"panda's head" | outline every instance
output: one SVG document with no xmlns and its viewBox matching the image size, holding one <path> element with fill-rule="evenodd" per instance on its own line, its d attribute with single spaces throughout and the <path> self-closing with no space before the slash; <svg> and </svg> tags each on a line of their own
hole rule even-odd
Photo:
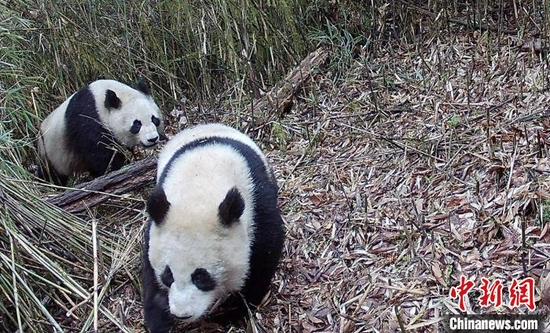
<svg viewBox="0 0 550 333">
<path fill-rule="evenodd" d="M 245 221 L 249 215 L 243 196 L 236 187 L 221 191 L 208 192 L 202 191 L 181 191 L 177 194 L 168 188 L 166 193 L 162 186 L 158 185 L 147 200 L 147 210 L 152 220 L 149 233 L 148 256 L 159 286 L 167 291 L 169 311 L 173 315 L 187 322 L 193 322 L 206 315 L 214 304 L 231 293 L 240 290 L 244 284 L 249 268 L 249 238 Z"/>
<path fill-rule="evenodd" d="M 138 145 L 149 147 L 154 145 L 160 140 L 166 139 L 163 133 L 164 129 L 164 124 L 162 114 L 151 96 L 149 87 L 145 82 L 140 81 L 136 90 L 124 85 L 110 85 L 102 86 L 99 84 L 90 87 L 99 95 L 103 94 L 103 105 L 99 105 L 99 116 L 104 125 L 111 131 L 118 142 L 129 148 L 132 148 Z M 95 81 L 100 84 L 103 81 Z"/>
</svg>

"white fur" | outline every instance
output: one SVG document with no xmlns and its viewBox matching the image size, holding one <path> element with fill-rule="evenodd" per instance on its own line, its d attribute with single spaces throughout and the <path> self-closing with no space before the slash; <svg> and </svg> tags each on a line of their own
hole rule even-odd
<svg viewBox="0 0 550 333">
<path fill-rule="evenodd" d="M 151 97 L 120 82 L 113 80 L 99 80 L 90 84 L 89 88 L 94 96 L 96 108 L 101 121 L 112 133 L 119 142 L 130 149 L 141 143 L 144 147 L 152 145 L 148 140 L 157 137 L 163 129 L 163 120 L 161 112 Z M 66 127 L 65 114 L 70 101 L 74 94 L 48 115 L 42 123 L 38 140 L 38 149 L 39 155 L 43 160 L 47 159 L 53 168 L 62 175 L 69 175 L 73 172 L 78 171 L 80 162 L 70 150 L 65 137 Z M 108 89 L 113 90 L 121 101 L 121 108 L 116 110 L 109 110 L 104 107 L 105 94 Z M 129 131 L 135 119 L 141 120 L 142 127 L 138 134 L 133 134 Z M 156 127 L 151 120 L 152 114 L 160 120 L 160 127 Z"/>
<path fill-rule="evenodd" d="M 204 315 L 217 299 L 242 288 L 249 270 L 250 245 L 253 235 L 253 185 L 245 159 L 232 148 L 224 145 L 207 145 L 186 152 L 173 163 L 165 179 L 163 188 L 170 206 L 164 221 L 159 227 L 153 223 L 150 230 L 149 259 L 160 283 L 160 276 L 168 264 L 171 268 L 174 280 L 169 292 L 169 304 L 171 313 L 180 317 L 189 317 L 186 321 L 194 321 Z M 183 131 L 171 139 L 160 154 L 158 171 L 160 175 L 171 157 L 181 146 L 198 138 L 214 136 L 230 137 L 250 146 L 264 158 L 258 147 L 245 135 L 231 128 L 217 124 L 215 125 L 204 125 Z M 218 216 L 218 207 L 232 187 L 237 187 L 245 202 L 245 208 L 239 222 L 233 224 L 228 228 L 221 225 Z M 217 283 L 216 288 L 208 292 L 201 291 L 191 282 L 191 274 L 198 268 L 205 268 L 213 276 Z"/>
<path fill-rule="evenodd" d="M 68 175 L 76 169 L 78 162 L 74 155 L 70 150 L 65 139 L 66 124 L 65 119 L 65 112 L 68 104 L 72 96 L 65 101 L 56 109 L 45 118 L 41 125 L 40 134 L 38 137 L 38 151 L 39 155 L 43 160 L 47 159 L 53 168 L 59 173 L 63 175 Z"/>
</svg>

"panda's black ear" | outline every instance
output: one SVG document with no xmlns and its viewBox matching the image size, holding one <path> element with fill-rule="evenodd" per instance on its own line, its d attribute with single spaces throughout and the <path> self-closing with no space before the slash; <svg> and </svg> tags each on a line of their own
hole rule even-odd
<svg viewBox="0 0 550 333">
<path fill-rule="evenodd" d="M 156 186 L 152 192 L 147 200 L 147 212 L 154 221 L 157 226 L 162 224 L 170 206 L 170 204 L 167 199 L 164 191 L 161 186 Z"/>
<path fill-rule="evenodd" d="M 117 94 L 113 91 L 108 89 L 106 91 L 104 104 L 105 108 L 110 109 L 116 109 L 120 108 L 121 104 L 121 100 L 118 98 Z"/>
<path fill-rule="evenodd" d="M 137 89 L 143 93 L 148 96 L 151 94 L 149 85 L 148 85 L 146 81 L 142 80 L 139 80 L 138 82 Z"/>
<path fill-rule="evenodd" d="M 242 196 L 235 186 L 229 190 L 224 200 L 220 203 L 219 208 L 219 217 L 222 224 L 226 226 L 230 226 L 233 223 L 239 220 L 244 211 L 245 204 Z"/>
</svg>

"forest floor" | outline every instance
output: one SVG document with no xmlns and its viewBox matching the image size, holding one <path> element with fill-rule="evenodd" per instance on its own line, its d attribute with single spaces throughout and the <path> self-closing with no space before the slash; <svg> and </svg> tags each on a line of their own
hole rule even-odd
<svg viewBox="0 0 550 333">
<path fill-rule="evenodd" d="M 550 232 L 550 162 L 548 152 L 550 118 L 549 68 L 541 54 L 512 38 L 488 40 L 488 35 L 477 31 L 463 31 L 452 36 L 441 36 L 416 45 L 387 44 L 384 51 L 355 59 L 344 73 L 320 73 L 281 125 L 287 135 L 285 150 L 278 149 L 268 152 L 281 186 L 281 206 L 287 223 L 288 237 L 280 272 L 275 280 L 273 295 L 262 312 L 261 326 L 285 331 L 330 332 L 396 331 L 402 328 L 415 331 L 437 331 L 445 314 L 459 312 L 457 300 L 449 296 L 450 288 L 459 286 L 461 275 L 474 282 L 475 286 L 465 299 L 467 313 L 528 313 L 526 305 L 513 306 L 508 289 L 515 279 L 535 278 L 535 313 L 549 313 L 548 267 Z M 479 307 L 481 278 L 501 281 L 504 287 L 502 306 Z"/>
<path fill-rule="evenodd" d="M 459 299 L 450 296 L 451 289 L 461 287 L 461 276 L 475 283 L 463 303 L 465 313 L 549 314 L 550 298 L 550 177 L 550 81 L 548 60 L 544 42 L 536 36 L 519 40 L 515 35 L 454 25 L 451 32 L 414 40 L 382 38 L 373 45 L 358 45 L 347 54 L 332 48 L 328 65 L 320 66 L 283 113 L 256 125 L 243 122 L 232 108 L 209 109 L 189 102 L 171 112 L 167 109 L 168 135 L 202 121 L 222 121 L 245 130 L 262 147 L 273 167 L 280 189 L 280 206 L 287 232 L 282 260 L 268 296 L 261 308 L 248 319 L 246 327 L 221 328 L 205 322 L 188 327 L 179 325 L 177 330 L 196 332 L 348 332 L 441 331 L 445 314 L 460 313 Z M 118 196 L 100 207 L 87 211 L 105 234 L 111 235 L 115 249 L 110 265 L 101 268 L 102 305 L 110 311 L 112 318 L 99 317 L 100 331 L 115 331 L 122 326 L 145 333 L 139 283 L 140 246 L 145 218 L 143 207 L 148 191 Z M 93 319 L 83 309 L 92 307 L 85 291 L 70 294 L 60 282 L 56 298 L 47 307 L 65 328 L 78 330 Z M 481 305 L 483 279 L 502 284 L 502 304 Z M 514 304 L 514 282 L 525 283 L 533 279 L 533 311 L 525 303 Z M 78 281 L 91 282 L 90 270 L 84 270 Z"/>
<path fill-rule="evenodd" d="M 549 69 L 543 55 L 534 46 L 538 40 L 519 41 L 511 36 L 491 40 L 487 32 L 459 29 L 455 34 L 443 35 L 412 45 L 390 41 L 373 52 L 361 48 L 341 72 L 328 70 L 317 73 L 296 99 L 288 113 L 253 134 L 273 165 L 280 187 L 280 206 L 286 223 L 287 237 L 280 269 L 273 282 L 272 292 L 259 312 L 255 314 L 247 330 L 253 332 L 391 332 L 399 330 L 433 332 L 440 330 L 444 314 L 459 313 L 458 299 L 449 297 L 451 287 L 459 287 L 461 275 L 474 282 L 475 286 L 465 298 L 465 310 L 469 313 L 531 313 L 525 304 L 513 304 L 509 289 L 513 282 L 534 278 L 534 313 L 548 313 L 549 298 L 548 279 L 550 251 L 550 161 L 548 152 L 550 117 Z M 500 280 L 503 286 L 502 305 L 480 306 L 482 277 L 492 282 Z M 193 327 L 192 331 L 218 330 L 205 324 Z M 139 319 L 139 303 L 131 301 Z"/>
</svg>

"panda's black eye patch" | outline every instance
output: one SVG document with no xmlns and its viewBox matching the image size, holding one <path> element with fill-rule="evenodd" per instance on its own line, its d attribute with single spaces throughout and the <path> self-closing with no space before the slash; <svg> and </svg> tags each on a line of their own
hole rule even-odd
<svg viewBox="0 0 550 333">
<path fill-rule="evenodd" d="M 142 125 L 141 121 L 137 120 L 134 120 L 132 127 L 130 128 L 130 132 L 133 134 L 138 134 L 140 130 Z"/>
<path fill-rule="evenodd" d="M 163 284 L 167 287 L 170 287 L 171 285 L 174 281 L 173 275 L 171 270 L 168 265 L 167 267 L 166 265 L 165 269 L 161 275 L 161 280 Z"/>
<path fill-rule="evenodd" d="M 199 289 L 203 291 L 208 291 L 212 290 L 216 287 L 216 283 L 215 281 L 207 270 L 203 268 L 197 268 L 191 275 L 191 279 L 193 283 Z"/>
<path fill-rule="evenodd" d="M 160 119 L 156 117 L 153 115 L 152 114 L 151 119 L 152 123 L 156 126 L 158 127 L 160 124 Z"/>
</svg>

